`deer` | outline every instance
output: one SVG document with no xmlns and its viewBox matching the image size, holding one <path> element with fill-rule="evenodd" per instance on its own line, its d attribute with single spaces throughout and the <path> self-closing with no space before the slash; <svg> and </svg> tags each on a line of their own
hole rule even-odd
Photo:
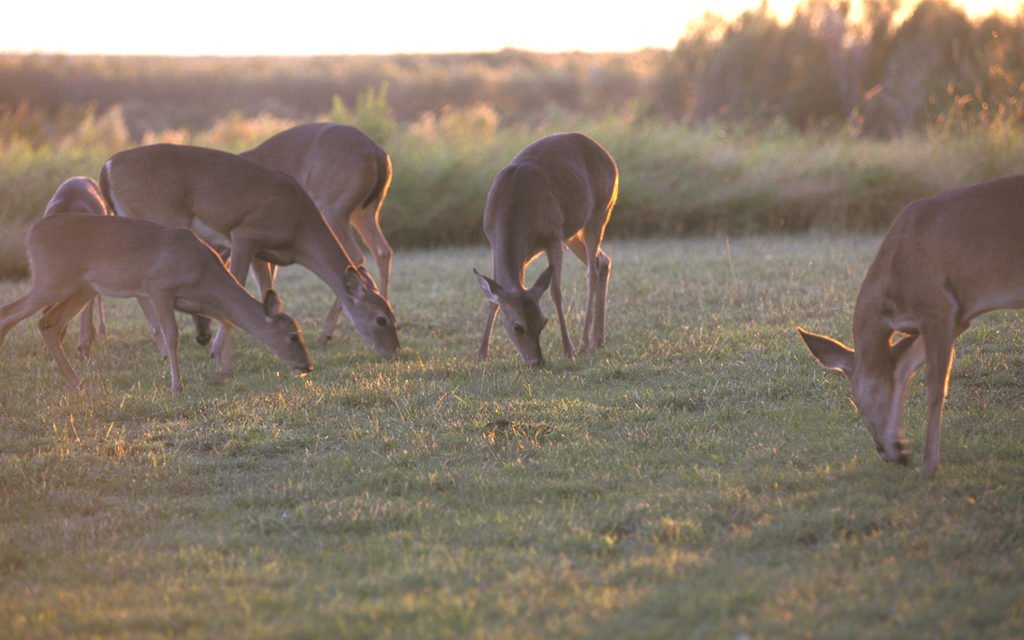
<svg viewBox="0 0 1024 640">
<path fill-rule="evenodd" d="M 380 208 L 392 180 L 392 167 L 390 157 L 380 145 L 356 127 L 329 123 L 309 123 L 295 126 L 272 136 L 256 147 L 238 155 L 261 165 L 291 175 L 310 196 L 341 243 L 347 254 L 366 279 L 372 279 L 363 266 L 365 257 L 353 234 L 354 229 L 373 256 L 380 275 L 379 291 L 388 300 L 392 256 L 393 252 L 379 225 Z M 342 301 L 339 297 L 329 311 L 317 340 L 318 344 L 325 344 L 332 336 L 342 310 Z M 197 316 L 197 335 L 209 337 L 209 324 Z M 269 273 L 271 281 L 260 286 L 266 288 L 272 285 L 275 269 L 271 267 L 254 270 L 254 275 Z"/>
<path fill-rule="evenodd" d="M 564 356 L 574 362 L 576 354 L 604 345 L 605 315 L 611 260 L 600 247 L 606 226 L 618 194 L 618 169 L 611 155 L 593 139 L 581 133 L 562 133 L 543 138 L 529 145 L 496 175 L 487 196 L 484 214 L 484 230 L 491 246 L 493 278 L 472 270 L 489 305 L 477 360 L 487 359 L 491 333 L 497 312 L 501 309 L 504 328 L 524 363 L 530 368 L 545 363 L 539 337 L 547 321 L 538 303 L 549 286 L 559 322 Z M 567 330 L 562 301 L 561 276 L 563 245 L 568 247 L 587 268 L 587 300 L 583 329 L 578 351 L 574 347 Z M 525 289 L 525 268 L 542 252 L 546 253 L 548 266 L 529 289 Z"/>
<path fill-rule="evenodd" d="M 60 184 L 44 209 L 43 217 L 68 212 L 90 213 L 96 215 L 113 215 L 101 193 L 98 182 L 91 177 L 77 176 L 68 179 Z M 107 330 L 101 295 L 95 297 L 85 308 L 80 317 L 80 326 L 77 350 L 80 357 L 87 357 L 96 336 L 107 336 Z M 98 328 L 93 321 L 93 311 L 94 307 L 98 318 Z"/>
<path fill-rule="evenodd" d="M 855 350 L 836 340 L 798 328 L 799 334 L 821 366 L 842 372 L 850 379 L 853 401 L 883 461 L 910 464 L 901 421 L 907 388 L 917 369 L 926 366 L 927 431 L 923 461 L 918 472 L 927 477 L 938 471 L 943 413 L 956 340 L 977 316 L 994 310 L 1024 307 L 1024 263 L 1021 246 L 1024 235 L 1024 174 L 972 185 L 911 202 L 894 219 L 865 275 L 854 305 L 852 332 Z"/>
<path fill-rule="evenodd" d="M 42 218 L 30 228 L 26 242 L 30 267 L 30 288 L 24 296 L 0 308 L 0 344 L 17 323 L 41 309 L 47 308 L 37 323 L 45 343 L 71 389 L 82 389 L 82 382 L 63 352 L 62 339 L 68 323 L 94 296 L 136 297 L 147 313 L 157 321 L 169 364 L 173 394 L 183 394 L 177 349 L 178 332 L 173 311 L 205 314 L 244 329 L 263 343 L 298 376 L 313 371 L 300 328 L 292 318 L 281 311 L 280 297 L 270 289 L 261 302 L 248 293 L 229 271 L 218 254 L 191 231 L 123 217 L 68 213 Z M 221 379 L 231 373 L 230 358 L 219 361 Z"/>
<path fill-rule="evenodd" d="M 400 347 L 392 307 L 379 293 L 374 282 L 356 268 L 311 198 L 293 178 L 227 152 L 202 147 L 161 143 L 133 148 L 114 154 L 102 167 L 99 184 L 111 208 L 119 215 L 143 219 L 174 227 L 188 227 L 214 247 L 230 249 L 230 271 L 244 287 L 250 266 L 265 271 L 255 277 L 261 296 L 269 289 L 270 278 L 265 266 L 300 263 L 328 284 L 364 342 L 381 355 L 396 355 Z M 219 359 L 225 350 L 230 350 L 230 325 L 221 325 L 210 353 Z"/>
</svg>

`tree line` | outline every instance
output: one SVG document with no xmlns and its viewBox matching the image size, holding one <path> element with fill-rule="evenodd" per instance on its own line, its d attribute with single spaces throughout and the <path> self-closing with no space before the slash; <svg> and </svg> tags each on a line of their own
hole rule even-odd
<svg viewBox="0 0 1024 640">
<path fill-rule="evenodd" d="M 910 10 L 898 0 L 864 0 L 856 1 L 807 0 L 798 7 L 791 22 L 783 26 L 764 7 L 746 12 L 729 24 L 710 15 L 681 39 L 663 67 L 659 81 L 658 110 L 682 118 L 764 119 L 779 118 L 798 128 L 841 124 L 872 135 L 890 136 L 931 127 L 970 127 L 995 123 L 1020 123 L 1024 106 L 1024 23 L 1020 14 L 1006 17 L 997 13 L 972 21 L 962 9 L 944 0 L 924 0 Z"/>
</svg>

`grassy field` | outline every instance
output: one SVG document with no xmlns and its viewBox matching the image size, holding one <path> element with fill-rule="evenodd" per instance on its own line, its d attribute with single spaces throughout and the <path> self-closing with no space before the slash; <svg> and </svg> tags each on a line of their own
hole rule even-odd
<svg viewBox="0 0 1024 640">
<path fill-rule="evenodd" d="M 560 357 L 556 329 L 544 332 L 548 367 L 525 371 L 503 332 L 496 332 L 490 361 L 474 362 L 486 306 L 469 270 L 490 265 L 486 247 L 397 253 L 391 297 L 402 326 L 403 353 L 397 361 L 378 359 L 345 324 L 327 347 L 310 346 L 317 369 L 305 379 L 294 378 L 259 344 L 243 333 L 237 339 L 239 372 L 225 385 L 212 385 L 212 366 L 182 319 L 184 396 L 172 397 L 167 372 L 133 302 L 108 300 L 110 332 L 87 362 L 72 358 L 88 390 L 68 395 L 31 319 L 9 334 L 0 359 L 0 638 L 255 638 L 1018 638 L 1024 631 L 1024 398 L 1017 375 L 1024 363 L 1024 325 L 1016 312 L 990 313 L 962 338 L 953 371 L 939 474 L 931 480 L 879 460 L 847 397 L 847 381 L 815 364 L 793 329 L 798 325 L 848 340 L 853 299 L 879 236 L 800 236 L 607 242 L 612 268 L 607 347 L 569 363 Z M 293 266 L 278 281 L 287 306 L 312 337 L 329 304 L 327 287 Z M 567 263 L 565 279 L 572 335 L 579 336 L 585 287 L 580 265 Z M 915 381 L 908 401 L 907 432 L 916 462 L 923 448 L 923 383 Z M 0 283 L 0 301 L 11 301 L 27 284 Z"/>
</svg>

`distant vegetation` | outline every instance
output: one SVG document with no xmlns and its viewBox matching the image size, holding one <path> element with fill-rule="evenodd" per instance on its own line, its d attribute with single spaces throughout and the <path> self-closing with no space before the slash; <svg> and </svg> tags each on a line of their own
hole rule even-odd
<svg viewBox="0 0 1024 640">
<path fill-rule="evenodd" d="M 485 194 L 496 171 L 529 141 L 557 130 L 576 129 L 590 133 L 609 149 L 620 165 L 623 186 L 608 234 L 634 236 L 787 231 L 811 228 L 878 230 L 910 199 L 969 182 L 1024 170 L 1024 19 L 995 15 L 974 21 L 944 0 L 929 0 L 904 13 L 897 0 L 862 0 L 857 3 L 807 0 L 786 25 L 761 7 L 728 22 L 711 15 L 685 32 L 675 49 L 611 54 L 542 54 L 513 50 L 477 54 L 261 58 L 72 57 L 52 55 L 0 55 L 0 226 L 0 275 L 24 274 L 23 235 L 60 181 L 73 174 L 96 175 L 104 159 L 121 148 L 161 140 L 241 150 L 292 124 L 315 119 L 354 123 L 381 142 L 392 155 L 396 177 L 382 214 L 382 226 L 395 246 L 432 246 L 483 242 L 480 221 Z"/>
</svg>

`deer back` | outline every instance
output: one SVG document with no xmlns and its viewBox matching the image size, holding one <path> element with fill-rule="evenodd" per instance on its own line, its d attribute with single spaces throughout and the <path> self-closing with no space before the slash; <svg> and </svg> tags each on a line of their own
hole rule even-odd
<svg viewBox="0 0 1024 640">
<path fill-rule="evenodd" d="M 104 166 L 101 175 L 101 187 L 118 214 L 179 227 L 190 227 L 209 241 L 224 245 L 231 234 L 238 233 L 260 238 L 266 247 L 275 248 L 298 242 L 302 235 L 326 226 L 315 205 L 302 188 L 291 177 L 223 151 L 184 145 L 158 144 L 126 150 L 112 156 Z"/>
<path fill-rule="evenodd" d="M 910 203 L 896 217 L 866 275 L 855 307 L 855 324 L 869 320 L 874 313 L 886 317 L 896 330 L 918 330 L 925 318 L 933 317 L 952 302 L 958 325 L 993 309 L 1020 307 L 1024 297 L 1024 262 L 1019 260 L 1024 232 L 1024 174 L 994 180 L 950 191 Z"/>
<path fill-rule="evenodd" d="M 87 284 L 99 292 L 117 297 L 145 295 L 155 286 L 175 285 L 185 281 L 200 281 L 209 274 L 212 260 L 220 262 L 216 253 L 187 229 L 171 228 L 150 222 L 111 216 L 97 216 L 89 214 L 68 213 L 43 218 L 29 230 L 27 245 L 33 282 L 42 285 L 59 282 Z M 229 277 L 221 261 L 218 269 Z"/>
<path fill-rule="evenodd" d="M 70 212 L 89 213 L 96 215 L 113 215 L 113 212 L 109 209 L 96 180 L 90 177 L 77 176 L 65 180 L 57 189 L 44 209 L 43 217 L 58 213 Z"/>
<path fill-rule="evenodd" d="M 391 178 L 391 164 L 387 153 L 381 146 L 356 127 L 327 123 L 309 123 L 296 126 L 272 136 L 258 146 L 239 155 L 265 167 L 281 171 L 293 177 L 313 199 L 322 214 L 335 229 L 348 223 L 347 217 L 353 209 L 367 207 L 388 188 Z"/>
<path fill-rule="evenodd" d="M 574 235 L 585 228 L 599 236 L 606 225 L 617 194 L 618 174 L 615 162 L 604 148 L 586 135 L 578 133 L 564 133 L 546 137 L 531 144 L 518 154 L 511 163 L 498 173 L 489 192 L 484 214 L 484 230 L 490 242 L 495 263 L 495 278 L 504 285 L 509 286 L 507 271 L 514 267 L 517 271 L 539 252 Z M 523 286 L 520 275 L 517 284 Z"/>
</svg>

